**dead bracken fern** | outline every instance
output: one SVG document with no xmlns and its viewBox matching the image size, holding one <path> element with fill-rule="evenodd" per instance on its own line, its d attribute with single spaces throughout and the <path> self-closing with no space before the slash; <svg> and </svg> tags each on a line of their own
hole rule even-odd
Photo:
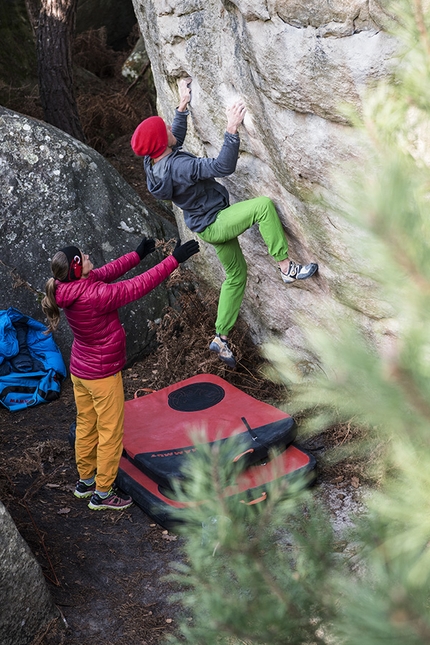
<svg viewBox="0 0 430 645">
<path fill-rule="evenodd" d="M 79 113 L 82 125 L 88 144 L 102 154 L 106 152 L 110 144 L 121 136 L 128 135 L 132 132 L 141 119 L 141 111 L 129 98 L 121 92 L 101 91 L 96 96 L 86 93 L 79 94 L 77 101 Z"/>
<path fill-rule="evenodd" d="M 129 49 L 125 51 L 116 51 L 107 45 L 105 27 L 97 30 L 90 30 L 76 36 L 73 47 L 74 89 L 82 128 L 88 144 L 102 154 L 105 154 L 111 144 L 119 138 L 126 135 L 131 138 L 131 134 L 140 121 L 154 113 L 152 77 L 149 72 L 144 74 L 132 89 L 122 75 L 122 66 L 139 36 L 137 28 L 130 36 Z M 43 120 L 44 116 L 39 97 L 39 91 L 36 80 L 25 85 L 14 87 L 0 83 L 0 96 L 5 107 L 38 119 Z"/>
<path fill-rule="evenodd" d="M 74 40 L 73 49 L 73 60 L 74 64 L 85 69 L 100 78 L 113 77 L 124 60 L 124 53 L 116 51 L 107 45 L 107 31 L 104 26 L 99 29 L 91 29 L 83 33 L 77 35 Z"/>
</svg>

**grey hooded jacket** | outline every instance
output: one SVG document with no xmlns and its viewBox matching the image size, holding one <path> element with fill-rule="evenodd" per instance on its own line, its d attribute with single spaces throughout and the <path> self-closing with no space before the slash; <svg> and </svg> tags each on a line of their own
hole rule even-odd
<svg viewBox="0 0 430 645">
<path fill-rule="evenodd" d="M 239 135 L 225 132 L 223 145 L 217 158 L 205 158 L 197 157 L 180 149 L 186 136 L 188 111 L 180 112 L 176 111 L 172 127 L 172 132 L 177 139 L 177 143 L 172 152 L 154 165 L 148 155 L 144 159 L 144 166 L 148 189 L 157 199 L 170 200 L 177 206 L 183 210 L 185 222 L 189 229 L 195 232 L 201 232 L 215 220 L 218 212 L 229 206 L 229 195 L 227 190 L 213 178 L 228 176 L 235 171 L 239 150 Z"/>
</svg>

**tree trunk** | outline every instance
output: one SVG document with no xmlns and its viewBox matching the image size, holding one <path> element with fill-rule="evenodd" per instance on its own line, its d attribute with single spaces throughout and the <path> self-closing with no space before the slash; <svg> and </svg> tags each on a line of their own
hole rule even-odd
<svg viewBox="0 0 430 645">
<path fill-rule="evenodd" d="M 73 79 L 71 45 L 74 32 L 76 13 L 78 0 L 42 0 L 38 19 L 37 32 L 37 48 L 39 87 L 40 98 L 46 121 L 76 138 L 84 142 L 85 138 L 81 127 L 73 85 Z"/>
</svg>

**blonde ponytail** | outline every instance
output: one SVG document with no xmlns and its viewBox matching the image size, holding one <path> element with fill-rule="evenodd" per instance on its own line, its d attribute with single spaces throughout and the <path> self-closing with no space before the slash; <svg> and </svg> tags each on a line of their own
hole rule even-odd
<svg viewBox="0 0 430 645">
<path fill-rule="evenodd" d="M 60 321 L 60 310 L 57 304 L 55 296 L 56 288 L 56 284 L 55 279 L 62 280 L 67 276 L 68 266 L 68 262 L 65 254 L 61 250 L 54 255 L 51 264 L 51 269 L 54 276 L 47 281 L 45 289 L 46 294 L 41 303 L 42 309 L 49 323 L 46 334 L 56 331 Z"/>
<path fill-rule="evenodd" d="M 60 321 L 60 311 L 55 298 L 56 287 L 54 278 L 50 278 L 47 282 L 45 288 L 46 294 L 41 303 L 42 309 L 49 323 L 46 334 L 56 331 Z"/>
</svg>

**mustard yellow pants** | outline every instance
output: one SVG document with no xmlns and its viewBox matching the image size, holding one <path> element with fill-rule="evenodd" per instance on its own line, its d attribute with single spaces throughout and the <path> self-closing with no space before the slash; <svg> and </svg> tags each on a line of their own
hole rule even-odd
<svg viewBox="0 0 430 645">
<path fill-rule="evenodd" d="M 124 392 L 121 372 L 112 376 L 100 379 L 88 380 L 71 375 L 74 388 L 74 394 L 77 410 L 75 453 L 78 472 L 81 479 L 91 479 L 96 473 L 96 489 L 101 492 L 109 491 L 116 477 L 123 448 L 124 400 Z"/>
</svg>

